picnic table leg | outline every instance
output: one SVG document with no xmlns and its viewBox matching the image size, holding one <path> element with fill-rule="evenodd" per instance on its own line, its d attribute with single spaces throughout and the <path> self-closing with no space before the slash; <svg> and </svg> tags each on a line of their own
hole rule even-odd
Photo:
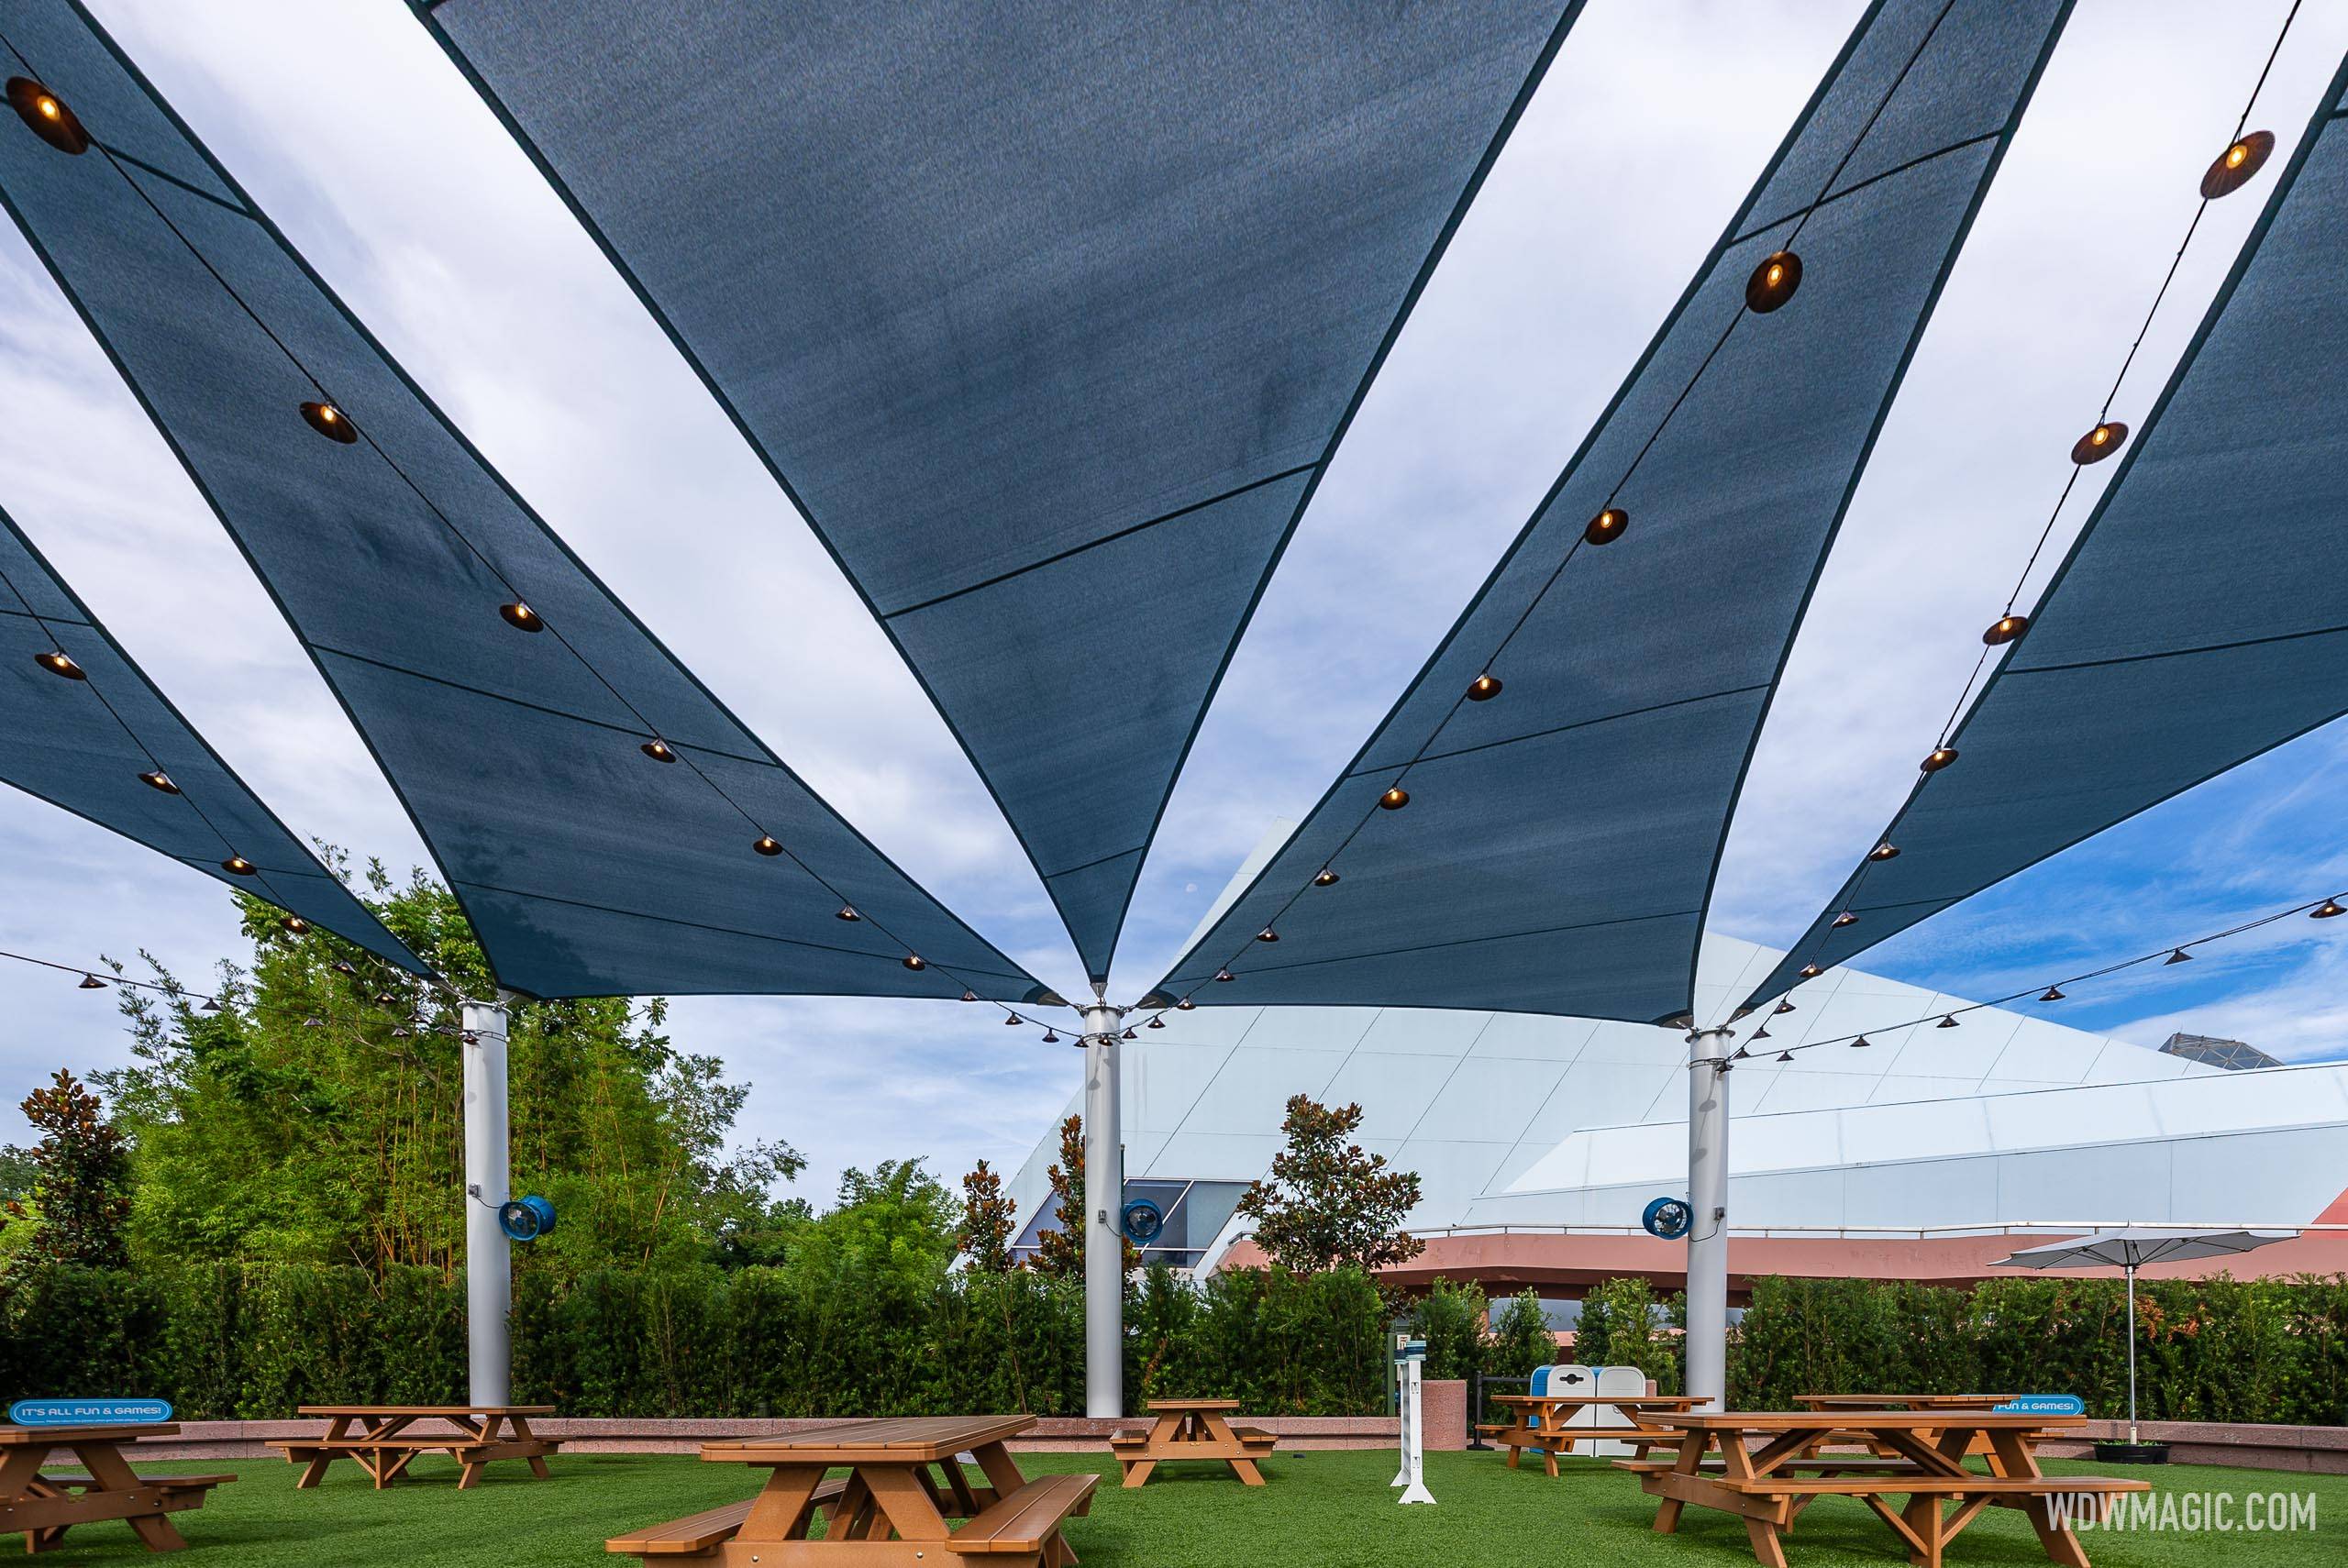
<svg viewBox="0 0 2348 1568">
<path fill-rule="evenodd" d="M 803 1539 L 811 1523 L 813 1496 L 825 1474 L 822 1465 L 783 1465 L 773 1468 L 737 1537 L 737 1540 L 773 1543 Z M 840 1515 L 836 1507 L 830 1517 L 835 1524 Z"/>
<path fill-rule="evenodd" d="M 1778 1528 L 1773 1521 L 1745 1516 L 1744 1520 L 1755 1559 L 1767 1568 L 1788 1568 Z"/>
<path fill-rule="evenodd" d="M 109 1442 L 72 1443 L 72 1448 L 97 1486 L 94 1489 L 129 1491 L 137 1488 L 139 1482 L 116 1447 Z M 127 1521 L 151 1551 L 183 1550 L 187 1543 L 167 1518 L 159 1512 L 153 1515 L 131 1517 Z"/>
<path fill-rule="evenodd" d="M 1683 1441 L 1674 1462 L 1674 1474 L 1691 1476 L 1697 1473 L 1702 1457 L 1711 1443 L 1711 1433 L 1690 1431 Z M 1656 1533 L 1675 1534 L 1684 1505 L 1680 1499 L 1667 1495 L 1660 1503 L 1654 1527 Z"/>
<path fill-rule="evenodd" d="M 974 1518 L 980 1508 L 958 1458 L 949 1455 L 941 1466 L 953 1498 L 957 1513 L 965 1518 Z"/>
<path fill-rule="evenodd" d="M 1120 1459 L 1124 1471 L 1122 1485 L 1124 1489 L 1135 1489 L 1144 1485 L 1154 1472 L 1157 1461 L 1149 1459 L 1129 1460 Z"/>
<path fill-rule="evenodd" d="M 995 1492 L 997 1499 L 1011 1496 L 1026 1483 L 1004 1444 L 998 1441 L 982 1445 L 970 1452 Z"/>
<path fill-rule="evenodd" d="M 1503 1434 L 1503 1441 L 1508 1443 L 1507 1467 L 1512 1470 L 1519 1468 L 1523 1447 L 1521 1443 L 1510 1441 L 1516 1433 Z"/>
</svg>

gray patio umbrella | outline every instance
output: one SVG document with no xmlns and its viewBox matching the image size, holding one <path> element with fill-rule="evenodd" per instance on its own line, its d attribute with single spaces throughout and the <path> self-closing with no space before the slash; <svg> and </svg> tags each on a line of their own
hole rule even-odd
<svg viewBox="0 0 2348 1568">
<path fill-rule="evenodd" d="M 2129 1409 L 2129 1443 L 2138 1442 L 2136 1390 L 2135 1277 L 2138 1268 L 2153 1263 L 2177 1262 L 2236 1254 L 2298 1235 L 2297 1231 L 2231 1230 L 2165 1230 L 2132 1227 L 2099 1232 L 2020 1251 L 1990 1266 L 2043 1269 L 2057 1268 L 2121 1267 L 2127 1282 Z"/>
</svg>

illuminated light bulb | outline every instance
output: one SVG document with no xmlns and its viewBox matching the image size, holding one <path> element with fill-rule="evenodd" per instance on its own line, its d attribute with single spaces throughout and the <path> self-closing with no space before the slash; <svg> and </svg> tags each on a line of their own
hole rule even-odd
<svg viewBox="0 0 2348 1568">
<path fill-rule="evenodd" d="M 777 856 L 783 853 L 783 845 L 770 835 L 763 835 L 753 842 L 754 852 L 765 856 Z"/>
<path fill-rule="evenodd" d="M 2028 630 L 2032 623 L 2030 617 L 2009 613 L 1992 624 L 1981 635 L 1984 646 L 1998 646 L 2015 641 Z"/>
<path fill-rule="evenodd" d="M 1135 1031 L 1131 1028 L 1127 1028 L 1123 1032 L 1121 1037 L 1123 1041 L 1131 1042 L 1137 1038 Z"/>
<path fill-rule="evenodd" d="M 1255 939 L 1262 943 L 1275 943 L 1280 940 L 1279 934 L 1270 926 L 1267 926 L 1257 933 Z"/>
<path fill-rule="evenodd" d="M 353 423 L 334 403 L 322 402 L 305 402 L 299 404 L 299 411 L 303 418 L 315 431 L 338 444 L 351 445 L 359 438 Z"/>
<path fill-rule="evenodd" d="M 1389 811 L 1396 811 L 1401 809 L 1409 803 L 1411 797 L 1407 791 L 1398 786 L 1390 788 L 1380 796 L 1379 802 L 1380 808 Z"/>
<path fill-rule="evenodd" d="M 1944 745 L 1936 748 L 1926 756 L 1920 765 L 1921 771 L 1929 774 L 1944 769 L 1957 760 L 1959 754 L 1955 748 Z"/>
<path fill-rule="evenodd" d="M 663 739 L 655 738 L 640 745 L 639 749 L 647 756 L 657 761 L 666 764 L 673 764 L 678 756 Z"/>
<path fill-rule="evenodd" d="M 1196 1005 L 1189 996 L 1184 996 L 1176 1004 L 1176 1010 L 1194 1010 Z"/>
<path fill-rule="evenodd" d="M 1858 917 L 1848 910 L 1837 914 L 1832 923 L 1833 927 L 1839 929 L 1856 923 Z"/>
<path fill-rule="evenodd" d="M 1024 1021 L 1018 1014 L 1013 1012 L 1008 1014 L 1005 1020 L 1005 1026 L 1012 1027 L 1017 1027 L 1022 1025 Z"/>
<path fill-rule="evenodd" d="M 290 914 L 281 918 L 280 925 L 290 933 L 297 935 L 305 934 L 311 929 L 310 922 L 299 916 Z"/>
<path fill-rule="evenodd" d="M 1780 1000 L 1773 1010 L 1773 1015 L 1784 1015 L 1797 1010 L 1796 1005 L 1789 1000 Z"/>
<path fill-rule="evenodd" d="M 2348 911 L 2335 900 L 2327 899 L 2322 905 L 2310 911 L 2310 919 L 2327 919 L 2338 917 Z"/>
<path fill-rule="evenodd" d="M 100 989 L 106 988 L 105 982 L 99 980 L 94 975 L 85 973 L 76 988 L 84 989 Z"/>
<path fill-rule="evenodd" d="M 2200 181 L 2199 191 L 2204 200 L 2214 200 L 2241 188 L 2256 176 L 2273 152 L 2276 139 L 2272 132 L 2260 130 L 2236 140 L 2210 166 Z"/>
<path fill-rule="evenodd" d="M 183 791 L 161 768 L 138 772 L 138 778 L 150 787 L 165 794 L 177 795 Z"/>
<path fill-rule="evenodd" d="M 395 1004 L 397 999 L 393 994 L 386 992 L 379 994 L 373 999 L 378 1005 L 388 1006 Z"/>
<path fill-rule="evenodd" d="M 1604 546 L 1620 537 L 1627 528 L 1628 515 L 1625 511 L 1610 505 L 1592 517 L 1585 527 L 1584 541 L 1594 547 Z"/>
<path fill-rule="evenodd" d="M 1814 963 L 1808 963 L 1799 972 L 1800 977 L 1805 979 L 1816 977 L 1822 972 L 1820 966 Z"/>
<path fill-rule="evenodd" d="M 63 652 L 52 650 L 37 654 L 34 658 L 41 667 L 62 678 L 74 680 L 86 680 L 86 674 L 78 664 Z"/>
<path fill-rule="evenodd" d="M 1769 314 L 1778 309 L 1793 298 L 1802 282 L 1803 267 L 1799 256 L 1789 250 L 1779 250 L 1762 259 L 1749 277 L 1745 290 L 1745 301 L 1748 308 L 1756 314 Z"/>
<path fill-rule="evenodd" d="M 499 613 L 509 624 L 526 632 L 537 633 L 544 630 L 544 623 L 541 617 L 525 602 L 516 601 L 501 605 Z"/>
<path fill-rule="evenodd" d="M 862 918 L 852 907 L 844 905 L 836 913 L 835 918 L 840 921 L 850 922 L 859 922 Z"/>
<path fill-rule="evenodd" d="M 1867 857 L 1870 861 L 1882 862 L 1897 858 L 1900 853 L 1899 848 L 1887 841 L 1878 844 L 1869 854 Z"/>
<path fill-rule="evenodd" d="M 2071 459 L 2076 465 L 2086 466 L 2103 460 L 2118 451 L 2129 433 L 2129 425 L 2116 421 L 2102 421 L 2079 438 L 2071 450 Z"/>
<path fill-rule="evenodd" d="M 2059 988 L 2059 985 L 2051 985 L 2037 999 L 2043 1002 L 2051 1002 L 2066 999 L 2066 994 Z"/>
<path fill-rule="evenodd" d="M 1935 1029 L 1950 1029 L 1959 1027 L 1958 1021 L 1951 1014 L 1947 1014 L 1935 1025 Z"/>
<path fill-rule="evenodd" d="M 79 155 L 89 148 L 90 138 L 71 109 L 41 83 L 25 77 L 10 77 L 6 83 L 6 97 L 26 125 L 48 145 L 69 155 Z"/>
<path fill-rule="evenodd" d="M 1486 701 L 1501 693 L 1503 682 L 1486 672 L 1478 676 L 1468 686 L 1466 692 L 1467 701 Z"/>
<path fill-rule="evenodd" d="M 1341 879 L 1338 874 L 1332 868 L 1324 867 L 1313 878 L 1313 886 L 1325 887 L 1334 885 Z"/>
<path fill-rule="evenodd" d="M 2177 947 L 2164 962 L 2164 966 L 2171 966 L 2192 961 L 2192 956 L 2181 947 Z"/>
<path fill-rule="evenodd" d="M 1146 1027 L 1155 1030 L 1166 1027 L 1163 1017 L 1156 1017 L 1149 1021 Z"/>
<path fill-rule="evenodd" d="M 912 971 L 921 971 L 927 967 L 926 962 L 916 954 L 910 954 L 901 960 L 902 966 Z"/>
<path fill-rule="evenodd" d="M 1235 980 L 1235 976 L 1226 969 L 1219 969 L 1213 978 L 1216 982 L 1230 982 Z"/>
<path fill-rule="evenodd" d="M 355 975 L 357 971 L 354 966 L 347 960 L 338 959 L 331 966 L 336 972 L 347 976 Z"/>
<path fill-rule="evenodd" d="M 233 875 L 239 876 L 251 876 L 256 874 L 257 868 L 253 864 L 240 856 L 233 855 L 220 863 L 223 869 Z"/>
</svg>

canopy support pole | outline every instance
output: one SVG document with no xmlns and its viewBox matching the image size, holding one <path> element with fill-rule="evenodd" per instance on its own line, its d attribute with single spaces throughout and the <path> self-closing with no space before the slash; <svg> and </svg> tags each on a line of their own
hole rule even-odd
<svg viewBox="0 0 2348 1568">
<path fill-rule="evenodd" d="M 2136 1264 L 2130 1262 L 2124 1265 L 2127 1308 L 2128 1369 L 2129 1393 L 2129 1442 L 2132 1447 L 2139 1444 L 2137 1400 L 2137 1354 L 2135 1284 Z"/>
<path fill-rule="evenodd" d="M 465 1162 L 469 1398 L 476 1407 L 510 1405 L 511 1247 L 499 1223 L 499 1209 L 510 1198 L 506 992 L 492 1002 L 467 1001 L 462 1008 L 462 1098 Z"/>
<path fill-rule="evenodd" d="M 1084 1182 L 1088 1214 L 1082 1217 L 1085 1296 L 1086 1411 L 1089 1418 L 1118 1418 L 1124 1416 L 1123 1237 L 1121 1224 L 1124 1182 L 1117 1042 L 1124 1010 L 1098 1001 L 1085 1010 Z M 1075 1222 L 1079 1217 L 1063 1217 L 1064 1223 Z"/>
<path fill-rule="evenodd" d="M 1691 1220 L 1688 1242 L 1685 1392 L 1701 1401 L 1700 1409 L 1725 1409 L 1725 1352 L 1727 1327 L 1728 1051 L 1731 1036 L 1724 1027 L 1689 1033 L 1689 1195 Z"/>
</svg>

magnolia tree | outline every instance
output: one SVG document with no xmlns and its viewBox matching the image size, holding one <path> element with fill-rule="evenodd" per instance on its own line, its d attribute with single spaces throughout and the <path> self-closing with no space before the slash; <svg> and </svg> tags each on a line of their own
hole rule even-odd
<svg viewBox="0 0 2348 1568">
<path fill-rule="evenodd" d="M 1300 1094 L 1288 1100 L 1283 1123 L 1286 1145 L 1273 1159 L 1268 1178 L 1253 1183 L 1237 1208 L 1255 1223 L 1256 1241 L 1275 1262 L 1294 1272 L 1313 1273 L 1350 1264 L 1372 1271 L 1406 1262 L 1423 1250 L 1423 1243 L 1401 1230 L 1402 1222 L 1420 1201 L 1421 1181 L 1415 1173 L 1389 1170 L 1385 1156 L 1369 1154 L 1352 1139 L 1365 1114 L 1357 1103 L 1333 1110 Z"/>
<path fill-rule="evenodd" d="M 1009 1247 L 1014 1231 L 1015 1207 L 1003 1191 L 1001 1178 L 983 1158 L 962 1178 L 963 1211 L 955 1243 L 974 1272 L 995 1274 L 1006 1273 L 1013 1266 Z"/>
</svg>

